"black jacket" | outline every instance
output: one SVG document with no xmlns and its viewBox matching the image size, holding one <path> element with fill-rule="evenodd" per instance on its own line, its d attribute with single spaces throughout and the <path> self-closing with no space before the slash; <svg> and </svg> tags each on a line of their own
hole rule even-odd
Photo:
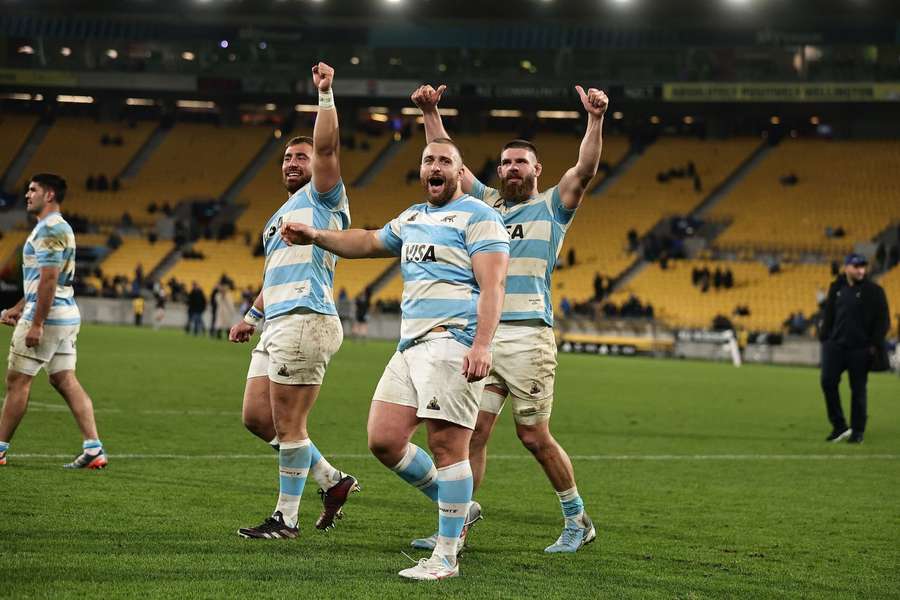
<svg viewBox="0 0 900 600">
<path fill-rule="evenodd" d="M 885 292 L 878 284 L 866 279 L 851 287 L 845 275 L 841 274 L 830 286 L 825 302 L 822 321 L 819 328 L 819 339 L 824 342 L 831 339 L 835 325 L 836 307 L 839 295 L 851 290 L 858 297 L 859 323 L 866 346 L 874 350 L 872 370 L 885 370 L 888 366 L 888 359 L 886 351 L 885 341 L 890 325 L 889 311 Z"/>
</svg>

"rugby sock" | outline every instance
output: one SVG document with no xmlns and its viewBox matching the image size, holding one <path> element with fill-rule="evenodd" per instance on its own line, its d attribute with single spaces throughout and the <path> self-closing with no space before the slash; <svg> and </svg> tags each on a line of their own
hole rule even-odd
<svg viewBox="0 0 900 600">
<path fill-rule="evenodd" d="M 473 476 L 469 460 L 465 460 L 437 470 L 439 518 L 438 537 L 434 552 L 443 556 L 454 565 L 456 560 L 456 550 L 459 538 L 462 532 L 473 492 Z"/>
<path fill-rule="evenodd" d="M 403 480 L 420 490 L 433 501 L 438 501 L 438 472 L 431 458 L 422 448 L 410 443 L 407 447 L 404 457 L 399 463 L 392 468 Z"/>
<path fill-rule="evenodd" d="M 571 523 L 575 523 L 584 512 L 584 504 L 579 494 L 578 494 L 577 486 L 561 492 L 556 492 L 560 501 L 563 514 L 567 525 Z"/>
<path fill-rule="evenodd" d="M 4 441 L 0 441 L 0 464 L 5 464 L 6 460 L 5 454 L 9 447 L 9 443 Z"/>
<path fill-rule="evenodd" d="M 98 439 L 89 439 L 83 441 L 83 452 L 90 456 L 95 456 L 99 454 L 102 450 L 102 442 Z"/>
<path fill-rule="evenodd" d="M 344 475 L 342 472 L 334 468 L 323 456 L 314 444 L 310 442 L 311 455 L 310 464 L 310 473 L 323 490 L 327 490 L 341 479 Z"/>
<path fill-rule="evenodd" d="M 285 524 L 291 527 L 296 527 L 300 502 L 309 469 L 311 451 L 309 438 L 294 442 L 281 442 L 279 453 L 279 476 L 280 488 L 278 500 L 275 511 L 281 513 Z"/>
</svg>

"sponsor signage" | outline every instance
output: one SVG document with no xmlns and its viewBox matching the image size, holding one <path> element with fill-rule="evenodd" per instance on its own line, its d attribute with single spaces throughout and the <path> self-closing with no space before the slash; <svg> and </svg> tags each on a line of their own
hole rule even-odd
<svg viewBox="0 0 900 600">
<path fill-rule="evenodd" d="M 670 83 L 663 84 L 663 100 L 670 102 L 860 102 L 900 102 L 900 83 L 861 83 Z"/>
</svg>

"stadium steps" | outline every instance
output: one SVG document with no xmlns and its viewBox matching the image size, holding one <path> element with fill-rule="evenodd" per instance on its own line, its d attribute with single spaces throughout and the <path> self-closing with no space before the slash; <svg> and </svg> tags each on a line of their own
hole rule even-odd
<svg viewBox="0 0 900 600">
<path fill-rule="evenodd" d="M 883 244 L 885 251 L 885 259 L 883 263 L 879 265 L 875 255 L 869 257 L 872 266 L 871 271 L 874 274 L 883 273 L 887 271 L 887 250 L 896 244 L 900 244 L 900 221 L 892 221 L 887 227 L 877 234 L 872 241 L 877 250 L 878 244 Z"/>
<path fill-rule="evenodd" d="M 271 153 L 282 143 L 280 138 L 272 134 L 260 148 L 258 152 L 237 177 L 229 186 L 219 199 L 228 204 L 234 204 L 238 196 L 244 189 L 257 175 L 262 168 L 271 166 L 269 159 Z M 238 215 L 236 213 L 233 218 L 236 219 Z"/>
<path fill-rule="evenodd" d="M 766 141 L 763 141 L 757 149 L 728 177 L 718 186 L 692 211 L 691 216 L 702 218 L 705 215 L 723 199 L 761 162 L 765 159 L 774 147 Z"/>
<path fill-rule="evenodd" d="M 18 194 L 20 191 L 12 189 L 18 181 L 22 178 L 24 170 L 31 160 L 51 128 L 52 124 L 39 120 L 29 134 L 26 140 L 5 173 L 0 184 L 0 189 Z"/>
<path fill-rule="evenodd" d="M 773 146 L 764 141 L 730 174 L 703 199 L 687 216 L 700 218 L 715 206 L 771 152 Z M 612 283 L 611 293 L 618 292 L 650 264 L 641 253 Z M 706 242 L 710 242 L 720 233 L 726 229 L 721 222 L 714 227 L 706 228 L 703 233 L 708 237 Z M 668 218 L 663 218 L 650 232 L 657 234 L 662 233 L 668 226 Z"/>
<path fill-rule="evenodd" d="M 612 186 L 640 159 L 641 153 L 631 148 L 626 155 L 616 164 L 612 168 L 609 175 L 601 180 L 588 194 L 594 196 L 601 195 L 605 192 Z"/>
<path fill-rule="evenodd" d="M 374 159 L 360 174 L 351 184 L 355 188 L 364 187 L 374 180 L 375 178 L 401 149 L 407 140 L 401 140 L 391 139 L 382 149 Z"/>
<path fill-rule="evenodd" d="M 182 251 L 190 244 L 180 247 L 174 246 L 172 250 L 151 270 L 147 277 L 151 281 L 158 281 L 163 282 L 163 276 L 173 268 L 182 257 Z"/>
<path fill-rule="evenodd" d="M 119 175 L 120 180 L 131 179 L 137 176 L 140 170 L 153 154 L 163 141 L 171 129 L 171 127 L 164 127 L 160 124 L 153 132 L 142 146 L 127 164 Z"/>
</svg>

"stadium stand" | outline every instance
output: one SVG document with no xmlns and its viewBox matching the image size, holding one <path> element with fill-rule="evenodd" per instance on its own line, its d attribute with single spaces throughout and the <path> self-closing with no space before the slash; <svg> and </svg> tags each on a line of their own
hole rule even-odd
<svg viewBox="0 0 900 600">
<path fill-rule="evenodd" d="M 207 295 L 219 282 L 223 274 L 233 281 L 237 289 L 244 289 L 249 286 L 256 290 L 261 286 L 264 263 L 264 258 L 253 256 L 251 247 L 240 240 L 231 239 L 221 241 L 199 240 L 193 244 L 192 250 L 203 255 L 203 259 L 180 259 L 172 269 L 163 275 L 163 279 L 167 280 L 172 277 L 189 286 L 195 280 Z"/>
<path fill-rule="evenodd" d="M 888 141 L 834 141 L 803 139 L 787 139 L 774 149 L 732 192 L 725 200 L 710 212 L 710 219 L 733 221 L 713 244 L 721 250 L 744 251 L 749 249 L 793 253 L 816 253 L 828 258 L 838 258 L 852 250 L 855 242 L 871 240 L 885 225 L 900 216 L 900 180 L 896 175 L 900 157 L 900 144 Z M 796 175 L 795 185 L 783 185 L 779 180 Z M 825 235 L 829 227 L 833 232 L 843 228 L 843 235 Z"/>
<path fill-rule="evenodd" d="M 142 267 L 144 274 L 148 275 L 174 248 L 174 243 L 162 240 L 152 243 L 145 239 L 136 237 L 126 236 L 122 238 L 122 244 L 105 258 L 99 265 L 106 276 L 124 276 L 130 279 L 134 277 L 135 271 L 138 265 Z M 81 235 L 76 240 L 79 245 L 85 245 Z"/>
<path fill-rule="evenodd" d="M 0 129 L 3 133 L 3 141 L 0 145 L 0 176 L 6 172 L 37 122 L 37 118 L 29 115 L 3 114 L 0 118 Z"/>
<path fill-rule="evenodd" d="M 574 165 L 577 161 L 581 135 L 571 135 L 539 133 L 534 140 L 539 153 L 543 169 L 541 179 L 542 189 L 558 182 L 568 169 Z M 612 135 L 604 136 L 601 163 L 605 163 L 612 167 L 621 161 L 628 152 L 629 146 L 627 138 L 623 136 Z M 608 175 L 601 169 L 588 187 L 589 191 L 601 182 Z"/>
<path fill-rule="evenodd" d="M 829 265 L 811 264 L 784 264 L 778 274 L 770 274 L 766 265 L 756 262 L 683 260 L 670 262 L 668 268 L 664 270 L 657 264 L 651 264 L 611 297 L 610 301 L 620 304 L 633 294 L 643 301 L 653 305 L 656 317 L 672 327 L 709 328 L 714 317 L 722 315 L 730 319 L 737 327 L 748 330 L 781 331 L 784 322 L 791 313 L 800 311 L 808 318 L 817 311 L 816 294 L 818 289 L 827 289 L 832 279 Z M 730 289 L 710 287 L 706 293 L 692 283 L 692 270 L 705 267 L 713 271 L 717 268 L 730 269 L 734 275 L 734 286 Z M 734 314 L 737 306 L 747 306 L 751 314 L 744 316 Z"/>
<path fill-rule="evenodd" d="M 132 194 L 126 191 L 126 182 L 120 191 L 88 191 L 85 186 L 88 175 L 103 174 L 110 183 L 125 167 L 153 131 L 157 124 L 147 121 L 137 121 L 132 126 L 123 122 L 105 123 L 88 118 L 60 117 L 54 123 L 26 167 L 18 184 L 22 189 L 31 175 L 37 172 L 53 172 L 62 175 L 67 181 L 69 189 L 64 204 L 64 211 L 84 216 L 96 223 L 107 223 L 119 220 L 125 211 L 129 211 L 136 220 L 138 215 L 131 205 Z M 121 139 L 121 145 L 114 143 L 101 144 L 101 139 L 105 136 L 112 140 Z"/>
<path fill-rule="evenodd" d="M 900 266 L 895 266 L 894 268 L 883 275 L 878 282 L 884 289 L 887 295 L 889 308 L 891 312 L 892 326 L 888 337 L 895 336 L 900 340 Z"/>
</svg>

